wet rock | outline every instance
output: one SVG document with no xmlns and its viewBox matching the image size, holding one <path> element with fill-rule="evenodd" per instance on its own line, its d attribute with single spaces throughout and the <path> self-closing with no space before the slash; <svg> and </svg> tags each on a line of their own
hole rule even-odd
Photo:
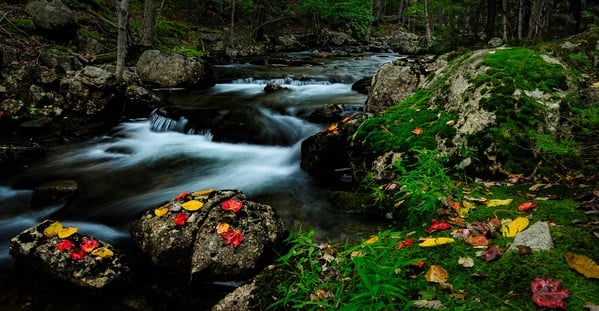
<svg viewBox="0 0 599 311">
<path fill-rule="evenodd" d="M 292 90 L 286 87 L 282 87 L 281 85 L 274 83 L 269 83 L 264 87 L 264 91 L 267 93 L 272 93 L 282 91 L 290 91 Z"/>
<path fill-rule="evenodd" d="M 128 281 L 130 269 L 124 260 L 123 255 L 106 242 L 96 240 L 98 244 L 94 249 L 103 248 L 104 254 L 100 255 L 95 252 L 81 252 L 84 239 L 96 239 L 92 237 L 77 233 L 65 238 L 60 238 L 56 235 L 49 237 L 44 234 L 44 230 L 55 222 L 51 220 L 45 220 L 37 226 L 27 229 L 11 239 L 10 244 L 10 253 L 16 261 L 31 269 L 48 275 L 53 278 L 69 282 L 80 287 L 97 289 L 111 287 Z M 60 242 L 63 247 L 68 243 L 73 243 L 70 249 L 60 250 Z M 110 251 L 113 255 L 108 255 L 106 250 Z M 72 255 L 75 251 L 79 255 Z"/>
<path fill-rule="evenodd" d="M 51 0 L 49 1 L 33 1 L 27 4 L 26 11 L 31 15 L 34 25 L 44 34 L 54 39 L 68 40 L 74 37 L 79 26 L 79 24 L 75 16 L 68 6 L 59 0 Z"/>
<path fill-rule="evenodd" d="M 355 82 L 352 86 L 352 90 L 356 91 L 362 94 L 368 94 L 370 89 L 372 80 L 372 76 L 368 77 L 365 77 Z"/>
<path fill-rule="evenodd" d="M 157 50 L 146 50 L 141 55 L 136 65 L 136 70 L 142 82 L 149 85 L 162 88 L 190 88 L 194 89 L 211 87 L 215 85 L 215 77 L 211 66 L 204 59 L 187 57 L 177 54 L 171 54 L 163 53 Z"/>
<path fill-rule="evenodd" d="M 22 110 L 25 106 L 25 104 L 22 100 L 12 99 L 5 99 L 0 105 L 0 111 L 9 115 L 10 116 L 17 116 Z"/>
<path fill-rule="evenodd" d="M 377 114 L 383 113 L 387 108 L 396 104 L 413 94 L 419 84 L 421 79 L 424 79 L 419 63 L 409 61 L 405 59 L 399 59 L 392 62 L 382 65 L 377 71 L 372 79 L 371 87 L 367 101 L 365 111 Z"/>
<path fill-rule="evenodd" d="M 261 268 L 262 262 L 272 256 L 273 249 L 283 237 L 284 229 L 283 223 L 272 207 L 247 200 L 244 194 L 235 190 L 223 190 L 219 191 L 204 191 L 186 194 L 146 212 L 132 223 L 131 232 L 133 242 L 143 253 L 147 255 L 153 264 L 168 273 L 187 275 L 190 281 L 220 280 L 238 280 L 246 278 Z M 243 203 L 241 209 L 236 213 L 222 208 L 221 204 L 229 199 Z M 190 204 L 200 204 L 200 208 L 194 211 L 189 211 L 184 208 Z M 163 208 L 169 209 L 163 216 L 158 216 Z M 228 228 L 219 227 L 219 224 L 227 224 Z M 239 234 L 244 237 L 240 240 L 234 240 L 239 238 Z M 229 241 L 225 236 L 225 231 L 229 236 Z"/>
<path fill-rule="evenodd" d="M 96 115 L 105 109 L 107 106 L 116 101 L 114 89 L 115 90 L 117 83 L 114 73 L 98 67 L 90 66 L 85 66 L 82 70 L 73 72 L 69 71 L 66 77 L 60 81 L 60 90 L 65 99 L 63 108 L 69 111 L 78 113 L 89 116 Z"/>
<path fill-rule="evenodd" d="M 39 157 L 45 153 L 45 149 L 37 143 L 31 142 L 16 144 L 6 144 L 0 143 L 0 167 L 4 168 L 31 162 L 34 159 Z"/>
<path fill-rule="evenodd" d="M 232 292 L 228 294 L 215 305 L 211 309 L 211 311 L 226 311 L 230 310 L 243 311 L 253 310 L 250 301 L 253 297 L 252 291 L 256 289 L 255 282 L 251 282 L 243 285 L 237 288 Z"/>
<path fill-rule="evenodd" d="M 72 180 L 57 180 L 55 181 L 47 182 L 37 187 L 35 187 L 33 191 L 31 204 L 33 208 L 40 207 L 56 204 L 64 204 L 75 195 L 78 189 L 78 185 L 76 181 Z"/>
<path fill-rule="evenodd" d="M 316 123 L 329 123 L 338 121 L 342 119 L 342 115 L 343 111 L 338 105 L 334 104 L 329 104 L 315 110 L 315 111 L 308 116 L 308 121 Z"/>
<path fill-rule="evenodd" d="M 549 228 L 548 222 L 539 221 L 529 227 L 525 230 L 517 234 L 509 250 L 518 250 L 518 246 L 522 246 L 527 247 L 534 251 L 543 250 L 549 250 L 553 249 L 554 245 L 551 236 Z"/>
</svg>

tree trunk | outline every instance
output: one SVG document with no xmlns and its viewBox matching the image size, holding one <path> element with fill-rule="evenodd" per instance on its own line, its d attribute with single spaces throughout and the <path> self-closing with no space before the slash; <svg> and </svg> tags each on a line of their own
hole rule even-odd
<svg viewBox="0 0 599 311">
<path fill-rule="evenodd" d="M 145 47 L 153 47 L 153 41 L 154 31 L 156 23 L 156 8 L 157 10 L 156 0 L 145 0 L 144 10 L 143 25 L 142 37 L 141 41 L 141 45 Z"/>
<path fill-rule="evenodd" d="M 487 17 L 485 31 L 487 38 L 488 39 L 489 39 L 494 36 L 495 32 L 496 9 L 497 5 L 496 0 L 487 0 Z"/>
<path fill-rule="evenodd" d="M 117 0 L 118 8 L 117 6 L 118 16 L 118 29 L 117 48 L 116 77 L 119 82 L 123 80 L 124 65 L 126 57 L 127 49 L 128 9 L 128 0 Z"/>
<path fill-rule="evenodd" d="M 575 19 L 576 24 L 575 28 L 576 27 L 575 31 L 578 32 L 580 31 L 581 22 L 582 18 L 582 0 L 570 0 L 570 9 L 573 13 L 573 15 Z"/>
<path fill-rule="evenodd" d="M 520 41 L 522 38 L 523 33 L 524 13 L 524 5 L 523 0 L 519 0 L 518 5 L 518 12 L 517 31 L 517 37 Z"/>
<path fill-rule="evenodd" d="M 230 29 L 230 33 L 232 37 L 234 32 L 234 28 L 235 12 L 236 2 L 235 0 L 231 0 L 231 14 Z"/>
<path fill-rule="evenodd" d="M 502 3 L 502 40 L 507 43 L 508 37 L 508 16 L 507 18 L 508 12 L 508 4 L 509 0 L 503 0 Z"/>
<path fill-rule="evenodd" d="M 427 46 L 430 47 L 432 44 L 433 39 L 432 37 L 432 33 L 430 17 L 429 12 L 429 5 L 428 7 L 429 2 L 428 0 L 424 0 L 425 25 L 426 35 Z"/>
</svg>

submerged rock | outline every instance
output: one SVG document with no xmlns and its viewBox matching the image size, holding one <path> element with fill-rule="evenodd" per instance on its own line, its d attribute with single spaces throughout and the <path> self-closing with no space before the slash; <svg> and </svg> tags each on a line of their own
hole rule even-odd
<svg viewBox="0 0 599 311">
<path fill-rule="evenodd" d="M 72 180 L 58 180 L 45 183 L 35 188 L 32 195 L 32 201 L 31 203 L 32 207 L 42 207 L 53 204 L 61 204 L 65 203 L 76 193 L 78 189 L 78 185 L 76 181 Z"/>
<path fill-rule="evenodd" d="M 155 266 L 168 273 L 187 274 L 190 281 L 221 280 L 238 280 L 246 278 L 261 268 L 261 263 L 273 254 L 273 248 L 282 240 L 284 232 L 283 223 L 272 207 L 247 200 L 244 194 L 236 190 L 226 190 L 216 191 L 208 190 L 191 193 L 183 193 L 172 200 L 154 209 L 149 210 L 133 222 L 131 229 L 131 235 L 134 243 L 143 253 L 147 255 Z"/>
<path fill-rule="evenodd" d="M 10 244 L 10 253 L 17 261 L 23 263 L 32 269 L 45 273 L 54 278 L 65 281 L 84 288 L 93 288 L 98 289 L 116 285 L 128 281 L 130 269 L 124 260 L 123 256 L 108 243 L 96 240 L 92 237 L 76 232 L 67 237 L 61 238 L 62 233 L 48 229 L 56 223 L 51 220 L 45 220 L 37 226 L 27 229 L 11 239 Z"/>
</svg>

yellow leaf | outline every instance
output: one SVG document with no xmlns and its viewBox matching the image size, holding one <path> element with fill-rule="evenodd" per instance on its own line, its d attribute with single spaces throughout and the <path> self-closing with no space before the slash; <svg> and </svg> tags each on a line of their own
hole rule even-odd
<svg viewBox="0 0 599 311">
<path fill-rule="evenodd" d="M 213 192 L 215 190 L 211 189 L 205 189 L 203 190 L 202 190 L 192 193 L 192 196 L 197 197 L 205 196 Z"/>
<path fill-rule="evenodd" d="M 419 246 L 424 247 L 429 247 L 441 245 L 449 243 L 453 243 L 455 240 L 452 238 L 448 238 L 441 237 L 437 238 L 430 238 L 420 243 Z"/>
<path fill-rule="evenodd" d="M 506 237 L 515 237 L 517 233 L 521 232 L 523 230 L 528 226 L 529 222 L 528 218 L 524 217 L 517 217 L 517 218 L 508 224 L 503 226 L 502 229 L 502 235 Z"/>
<path fill-rule="evenodd" d="M 365 241 L 364 244 L 372 244 L 378 241 L 378 236 L 372 236 L 372 237 Z"/>
<path fill-rule="evenodd" d="M 61 223 L 57 221 L 55 221 L 46 228 L 45 228 L 43 232 L 44 236 L 49 237 L 47 238 L 53 237 L 58 235 L 58 233 L 63 227 Z"/>
<path fill-rule="evenodd" d="M 191 200 L 187 202 L 186 202 L 181 205 L 185 210 L 191 211 L 195 211 L 199 209 L 204 205 L 203 202 L 201 202 L 197 200 Z"/>
<path fill-rule="evenodd" d="M 93 256 L 104 258 L 108 258 L 113 256 L 114 255 L 113 251 L 112 251 L 106 247 L 101 247 L 94 249 L 91 253 L 92 257 Z"/>
<path fill-rule="evenodd" d="M 490 199 L 492 200 L 488 200 L 486 204 L 488 208 L 489 207 L 492 207 L 508 205 L 514 200 L 512 199 L 502 199 L 504 200 L 498 199 Z"/>
<path fill-rule="evenodd" d="M 217 225 L 217 233 L 220 234 L 221 234 L 228 231 L 230 227 L 231 226 L 227 223 L 220 223 L 220 221 Z"/>
<path fill-rule="evenodd" d="M 582 274 L 587 278 L 595 278 L 599 279 L 599 265 L 589 257 L 583 255 L 575 254 L 570 252 L 566 252 L 565 257 L 568 264 L 571 268 Z"/>
<path fill-rule="evenodd" d="M 79 230 L 75 227 L 65 227 L 67 228 L 63 228 L 58 231 L 58 237 L 62 239 L 66 238 L 72 235 L 78 231 Z"/>
<path fill-rule="evenodd" d="M 431 265 L 425 276 L 425 278 L 428 282 L 437 283 L 445 283 L 448 279 L 448 273 L 443 267 L 436 265 Z"/>
<path fill-rule="evenodd" d="M 599 82 L 596 82 L 592 84 L 591 87 L 594 88 L 599 88 Z"/>
<path fill-rule="evenodd" d="M 154 211 L 154 214 L 159 217 L 163 216 L 168 212 L 169 208 L 167 206 L 163 206 L 158 208 L 157 207 Z"/>
</svg>

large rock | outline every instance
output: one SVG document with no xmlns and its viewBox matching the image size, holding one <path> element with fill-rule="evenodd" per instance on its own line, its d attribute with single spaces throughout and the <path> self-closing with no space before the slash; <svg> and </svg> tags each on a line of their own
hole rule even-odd
<svg viewBox="0 0 599 311">
<path fill-rule="evenodd" d="M 116 87 L 117 83 L 114 73 L 98 67 L 90 66 L 85 66 L 81 71 L 71 71 L 67 72 L 67 76 L 60 81 L 60 90 L 65 99 L 63 108 L 69 111 L 91 116 L 99 113 L 116 100 L 114 91 Z"/>
<path fill-rule="evenodd" d="M 210 87 L 215 85 L 215 77 L 211 67 L 204 59 L 187 57 L 179 54 L 171 54 L 163 53 L 157 50 L 146 50 L 141 55 L 136 65 L 137 72 L 142 82 L 155 87 L 164 88 L 181 88 L 196 89 Z"/>
<path fill-rule="evenodd" d="M 267 259 L 273 253 L 273 249 L 284 236 L 284 225 L 272 207 L 247 200 L 244 194 L 235 190 L 214 191 L 210 190 L 191 193 L 185 193 L 154 209 L 149 210 L 133 222 L 131 228 L 132 240 L 150 259 L 155 266 L 169 273 L 188 275 L 190 281 L 208 280 L 238 280 L 246 278 L 261 268 L 262 261 Z M 238 212 L 223 209 L 222 204 L 237 202 L 243 205 Z M 187 210 L 188 205 L 202 206 L 194 211 Z M 242 239 L 234 243 L 235 237 Z"/>
<path fill-rule="evenodd" d="M 34 24 L 41 32 L 46 34 L 52 38 L 63 39 L 67 40 L 74 37 L 79 26 L 77 19 L 69 7 L 59 0 L 52 0 L 48 1 L 33 1 L 27 4 L 26 9 L 31 16 Z"/>
<path fill-rule="evenodd" d="M 27 229 L 11 239 L 10 244 L 10 253 L 18 262 L 22 263 L 37 271 L 44 273 L 56 279 L 62 280 L 84 288 L 106 288 L 121 285 L 128 281 L 130 269 L 124 260 L 123 256 L 108 243 L 96 240 L 92 237 L 78 233 L 62 238 L 55 234 L 51 236 L 43 232 L 55 222 L 51 220 L 45 220 L 37 226 Z M 85 240 L 95 240 L 98 244 L 93 248 L 91 243 L 86 244 Z M 69 249 L 66 243 L 72 244 Z M 89 252 L 85 251 L 87 245 Z"/>
</svg>

